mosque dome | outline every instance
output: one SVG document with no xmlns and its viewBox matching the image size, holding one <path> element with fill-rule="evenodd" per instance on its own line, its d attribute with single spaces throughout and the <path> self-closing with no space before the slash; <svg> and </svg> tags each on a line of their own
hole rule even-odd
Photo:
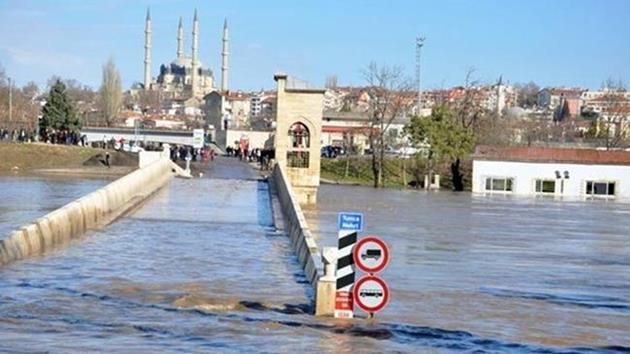
<svg viewBox="0 0 630 354">
<path fill-rule="evenodd" d="M 192 58 L 188 56 L 183 56 L 172 61 L 171 64 L 176 65 L 180 67 L 191 68 L 192 66 Z M 203 67 L 203 64 L 198 59 L 198 67 Z"/>
</svg>

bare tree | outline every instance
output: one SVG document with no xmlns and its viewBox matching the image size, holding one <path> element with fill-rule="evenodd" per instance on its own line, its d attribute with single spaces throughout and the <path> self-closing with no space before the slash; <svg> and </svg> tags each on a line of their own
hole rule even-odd
<svg viewBox="0 0 630 354">
<path fill-rule="evenodd" d="M 620 80 L 614 80 L 609 77 L 603 84 L 604 95 L 600 98 L 601 102 L 602 110 L 599 118 L 597 124 L 598 137 L 604 141 L 605 146 L 608 150 L 620 147 L 624 145 L 626 138 L 624 128 L 627 119 L 630 114 L 630 106 L 626 97 L 626 91 L 624 83 Z"/>
<path fill-rule="evenodd" d="M 525 84 L 515 84 L 514 87 L 518 90 L 517 102 L 520 107 L 534 107 L 537 103 L 537 96 L 540 90 L 540 88 L 537 84 L 532 81 Z"/>
<path fill-rule="evenodd" d="M 383 165 L 385 153 L 385 134 L 396 117 L 400 117 L 408 107 L 410 103 L 406 94 L 412 88 L 411 81 L 404 74 L 402 68 L 398 67 L 379 66 L 375 63 L 371 63 L 364 71 L 364 76 L 368 85 L 367 89 L 370 97 L 370 103 L 368 111 L 369 117 L 369 130 L 368 137 L 370 145 L 372 149 L 371 166 L 373 176 L 374 188 L 384 187 L 383 170 Z"/>
<path fill-rule="evenodd" d="M 115 65 L 113 58 L 110 58 L 103 67 L 103 81 L 99 92 L 100 96 L 99 103 L 101 112 L 107 126 L 111 126 L 113 122 L 119 115 L 122 108 L 123 97 L 122 92 L 122 86 L 120 74 Z"/>
<path fill-rule="evenodd" d="M 328 89 L 333 89 L 337 88 L 338 82 L 338 80 L 337 75 L 331 75 L 326 78 L 326 83 L 325 87 Z"/>
</svg>

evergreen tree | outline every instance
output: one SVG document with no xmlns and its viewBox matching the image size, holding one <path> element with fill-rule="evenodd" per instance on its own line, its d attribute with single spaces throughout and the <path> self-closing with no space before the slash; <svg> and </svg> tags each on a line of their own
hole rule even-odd
<svg viewBox="0 0 630 354">
<path fill-rule="evenodd" d="M 77 132 L 81 127 L 81 123 L 76 113 L 76 108 L 74 104 L 67 94 L 65 84 L 58 79 L 51 88 L 45 105 L 42 110 L 43 116 L 40 122 L 40 135 L 45 138 L 49 133 L 54 132 L 67 131 L 68 133 Z"/>
<path fill-rule="evenodd" d="M 474 148 L 475 142 L 475 138 L 472 132 L 459 124 L 453 111 L 448 106 L 437 106 L 429 117 L 413 117 L 410 122 L 405 128 L 405 131 L 409 136 L 412 142 L 416 144 L 426 143 L 430 145 L 429 159 L 445 160 L 450 163 L 454 191 L 460 191 L 464 189 L 463 176 L 460 169 L 461 159 L 469 154 Z"/>
</svg>

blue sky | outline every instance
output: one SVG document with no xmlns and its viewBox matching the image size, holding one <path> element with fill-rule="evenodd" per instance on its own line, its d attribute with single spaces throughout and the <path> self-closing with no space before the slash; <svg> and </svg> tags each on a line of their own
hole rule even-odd
<svg viewBox="0 0 630 354">
<path fill-rule="evenodd" d="M 540 86 L 563 85 L 596 88 L 609 76 L 630 83 L 630 0 L 538 0 L 516 1 L 500 0 L 390 1 L 328 1 L 243 1 L 231 0 L 185 1 L 165 0 L 153 1 L 115 0 L 102 1 L 78 0 L 33 1 L 29 0 L 0 0 L 0 64 L 20 85 L 32 80 L 42 84 L 53 74 L 76 79 L 95 88 L 101 83 L 101 65 L 112 55 L 121 72 L 125 87 L 143 78 L 143 30 L 146 8 L 150 5 L 153 21 L 153 74 L 157 74 L 159 64 L 169 62 L 175 57 L 178 16 L 184 16 L 188 52 L 193 11 L 197 7 L 200 18 L 200 57 L 204 65 L 212 69 L 219 81 L 221 31 L 224 17 L 229 19 L 231 40 L 230 89 L 254 90 L 274 87 L 273 72 L 282 71 L 322 86 L 327 76 L 336 74 L 341 85 L 363 85 L 362 70 L 372 61 L 382 64 L 403 66 L 410 76 L 414 73 L 414 38 L 419 34 L 427 37 L 422 59 L 422 86 L 426 88 L 448 87 L 462 83 L 468 68 L 475 67 L 476 79 L 490 83 L 501 75 L 510 82 L 536 81 Z"/>
</svg>

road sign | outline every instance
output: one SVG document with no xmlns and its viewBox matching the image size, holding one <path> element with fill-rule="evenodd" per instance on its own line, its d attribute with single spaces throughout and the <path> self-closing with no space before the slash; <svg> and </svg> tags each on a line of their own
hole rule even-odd
<svg viewBox="0 0 630 354">
<path fill-rule="evenodd" d="M 357 231 L 363 231 L 363 213 L 346 212 L 342 212 L 338 214 L 338 230 Z"/>
<path fill-rule="evenodd" d="M 368 236 L 359 240 L 354 247 L 353 252 L 353 258 L 356 265 L 359 269 L 366 273 L 377 273 L 383 270 L 388 264 L 390 256 L 389 248 L 381 239 L 375 236 Z"/>
<path fill-rule="evenodd" d="M 203 147 L 204 145 L 204 130 L 202 129 L 194 129 L 193 132 L 193 148 L 198 149 Z"/>
<path fill-rule="evenodd" d="M 388 287 L 384 280 L 377 276 L 373 275 L 365 275 L 358 279 L 353 289 L 353 297 L 357 306 L 366 312 L 373 314 L 380 311 L 388 304 L 390 295 Z"/>
</svg>

